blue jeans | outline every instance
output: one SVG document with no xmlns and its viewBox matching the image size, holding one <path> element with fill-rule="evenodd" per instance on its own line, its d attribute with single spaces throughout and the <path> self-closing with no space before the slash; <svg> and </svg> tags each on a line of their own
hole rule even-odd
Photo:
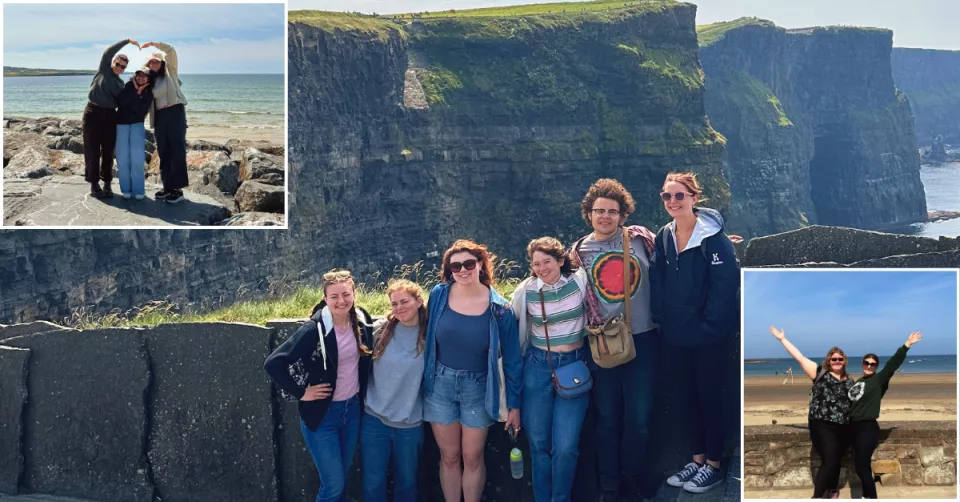
<svg viewBox="0 0 960 502">
<path fill-rule="evenodd" d="M 308 449 L 315 462 L 320 478 L 320 489 L 315 502 L 342 502 L 345 498 L 346 479 L 350 469 L 357 445 L 360 426 L 360 409 L 359 396 L 355 395 L 347 400 L 332 402 L 317 430 L 313 432 L 301 421 L 301 430 Z"/>
<path fill-rule="evenodd" d="M 144 173 L 145 155 L 145 135 L 144 122 L 130 124 L 117 124 L 117 139 L 115 151 L 118 167 L 118 174 L 121 193 L 136 195 L 145 195 Z"/>
<path fill-rule="evenodd" d="M 601 491 L 614 491 L 619 489 L 622 474 L 636 481 L 641 477 L 646 458 L 649 433 L 648 426 L 652 412 L 655 379 L 659 357 L 659 334 L 657 329 L 633 335 L 636 351 L 636 358 L 625 364 L 609 369 L 600 368 L 590 361 L 594 381 L 593 396 L 598 412 L 596 443 Z"/>
<path fill-rule="evenodd" d="M 577 350 L 564 353 L 551 353 L 530 345 L 524 359 L 521 421 L 530 445 L 534 499 L 538 502 L 569 502 L 577 464 L 581 428 L 589 405 L 589 393 L 574 399 L 567 399 L 557 396 L 554 388 L 551 369 L 547 357 L 552 358 L 554 367 L 559 368 L 580 360 L 585 361 L 589 356 L 589 347 L 585 345 Z"/>
<path fill-rule="evenodd" d="M 360 437 L 361 458 L 364 502 L 386 502 L 387 474 L 392 459 L 394 487 L 393 502 L 415 502 L 417 498 L 417 472 L 423 440 L 423 426 L 402 429 L 385 425 L 378 417 L 364 413 L 362 419 Z"/>
</svg>

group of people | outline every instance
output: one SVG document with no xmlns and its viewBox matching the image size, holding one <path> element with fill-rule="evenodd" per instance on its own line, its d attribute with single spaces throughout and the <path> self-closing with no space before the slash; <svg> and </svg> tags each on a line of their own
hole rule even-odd
<svg viewBox="0 0 960 502">
<path fill-rule="evenodd" d="M 416 500 L 419 459 L 423 441 L 423 422 L 430 422 L 441 455 L 439 479 L 446 502 L 479 502 L 485 482 L 484 451 L 488 428 L 499 419 L 513 432 L 524 430 L 531 449 L 533 491 L 537 502 L 570 501 L 579 450 L 579 437 L 591 398 L 598 409 L 596 444 L 602 502 L 617 501 L 623 492 L 636 497 L 645 464 L 656 374 L 665 356 L 693 362 L 695 385 L 673 390 L 686 396 L 696 426 L 689 431 L 694 446 L 691 461 L 666 481 L 698 494 L 722 483 L 721 461 L 724 450 L 723 397 L 715 385 L 723 366 L 737 361 L 717 356 L 718 347 L 734 338 L 739 328 L 739 264 L 719 212 L 698 206 L 703 192 L 693 173 L 670 173 L 659 195 L 672 220 L 655 234 L 643 226 L 623 226 L 636 207 L 631 194 L 615 179 L 600 179 L 591 186 L 581 204 L 581 215 L 592 231 L 567 249 L 554 237 L 534 238 L 526 248 L 532 275 L 518 285 L 510 302 L 493 288 L 493 256 L 485 245 L 459 239 L 443 254 L 440 283 L 426 297 L 417 283 L 396 279 L 387 284 L 391 310 L 386 319 L 372 324 L 369 313 L 355 304 L 355 282 L 349 271 L 335 270 L 323 275 L 323 298 L 308 321 L 270 355 L 263 366 L 285 396 L 298 402 L 303 437 L 319 472 L 321 486 L 316 501 L 344 501 L 347 474 L 359 441 L 364 502 L 386 501 L 387 472 L 392 466 L 395 502 Z M 608 357 L 616 346 L 633 347 L 613 364 Z M 608 334 L 622 328 L 628 340 Z"/>
<path fill-rule="evenodd" d="M 805 374 L 813 381 L 810 397 L 808 424 L 811 441 L 821 460 L 821 465 L 815 477 L 813 498 L 838 498 L 841 461 L 848 448 L 852 446 L 855 470 L 861 482 L 863 498 L 876 499 L 877 493 L 871 463 L 872 456 L 879 443 L 879 428 L 878 421 L 881 401 L 888 389 L 890 380 L 905 359 L 909 348 L 923 338 L 920 332 L 911 332 L 906 341 L 878 372 L 879 358 L 872 352 L 862 358 L 862 377 L 857 381 L 848 374 L 846 354 L 838 347 L 831 347 L 820 365 L 808 359 L 786 338 L 784 331 L 771 326 L 770 333 L 781 342 L 788 353 L 797 360 Z"/>
<path fill-rule="evenodd" d="M 186 158 L 186 103 L 179 78 L 177 53 L 171 45 L 160 42 L 148 42 L 141 45 L 133 39 L 124 39 L 107 48 L 102 57 L 98 70 L 93 78 L 82 120 L 85 168 L 85 179 L 90 185 L 90 195 L 101 200 L 114 196 L 111 188 L 115 154 L 122 198 L 140 200 L 145 199 L 145 121 L 148 113 L 155 137 L 163 189 L 155 194 L 156 199 L 176 204 L 184 199 L 182 189 L 188 185 Z M 163 52 L 154 52 L 145 66 L 136 71 L 126 84 L 121 77 L 129 63 L 129 57 L 118 52 L 128 43 L 141 49 L 154 47 Z"/>
</svg>

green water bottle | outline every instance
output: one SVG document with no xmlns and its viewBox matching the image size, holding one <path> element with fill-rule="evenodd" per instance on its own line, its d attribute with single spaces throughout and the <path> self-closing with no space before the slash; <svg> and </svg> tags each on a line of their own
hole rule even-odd
<svg viewBox="0 0 960 502">
<path fill-rule="evenodd" d="M 510 452 L 510 464 L 512 476 L 513 478 L 518 480 L 522 478 L 524 469 L 523 464 L 523 460 L 522 451 L 518 448 L 514 447 Z"/>
</svg>

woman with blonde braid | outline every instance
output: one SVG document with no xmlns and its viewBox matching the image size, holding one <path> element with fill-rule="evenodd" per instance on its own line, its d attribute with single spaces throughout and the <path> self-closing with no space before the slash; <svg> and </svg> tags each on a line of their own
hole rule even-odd
<svg viewBox="0 0 960 502">
<path fill-rule="evenodd" d="M 392 463 L 394 486 L 393 502 L 413 502 L 417 500 L 417 471 L 423 440 L 423 405 L 422 386 L 424 367 L 424 349 L 427 325 L 427 313 L 422 290 L 415 282 L 404 280 L 391 280 L 386 291 L 392 308 L 385 321 L 377 321 L 374 327 L 373 363 L 361 421 L 360 444 L 364 502 L 386 502 L 387 473 Z"/>
</svg>

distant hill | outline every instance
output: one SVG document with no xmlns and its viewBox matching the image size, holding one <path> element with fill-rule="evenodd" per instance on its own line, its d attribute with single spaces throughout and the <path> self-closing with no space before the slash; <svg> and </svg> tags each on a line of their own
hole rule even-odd
<svg viewBox="0 0 960 502">
<path fill-rule="evenodd" d="M 3 66 L 3 76 L 53 76 L 76 75 L 92 75 L 97 72 L 94 70 L 66 70 L 44 69 L 39 69 L 7 66 Z"/>
</svg>

